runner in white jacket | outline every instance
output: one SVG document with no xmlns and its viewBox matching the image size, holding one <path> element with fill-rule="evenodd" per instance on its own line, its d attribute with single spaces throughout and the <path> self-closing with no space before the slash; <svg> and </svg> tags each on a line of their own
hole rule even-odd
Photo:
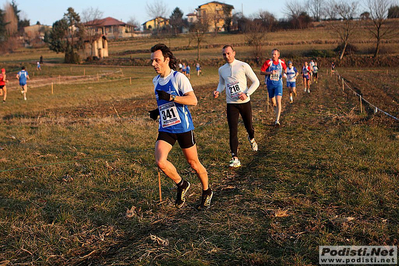
<svg viewBox="0 0 399 266">
<path fill-rule="evenodd" d="M 230 136 L 230 147 L 232 156 L 232 160 L 230 162 L 230 167 L 240 167 L 241 165 L 237 155 L 238 145 L 238 139 L 237 134 L 239 113 L 240 113 L 247 131 L 250 144 L 253 151 L 258 151 L 258 146 L 254 138 L 254 128 L 252 124 L 252 110 L 250 100 L 250 95 L 254 93 L 259 86 L 260 83 L 256 75 L 250 66 L 246 63 L 235 59 L 235 51 L 231 45 L 224 46 L 222 51 L 226 64 L 219 68 L 219 83 L 216 91 L 214 91 L 214 98 L 218 98 L 220 94 L 223 90 L 226 90 L 227 114 L 227 118 L 229 126 Z M 251 85 L 247 87 L 247 78 L 251 81 Z"/>
</svg>

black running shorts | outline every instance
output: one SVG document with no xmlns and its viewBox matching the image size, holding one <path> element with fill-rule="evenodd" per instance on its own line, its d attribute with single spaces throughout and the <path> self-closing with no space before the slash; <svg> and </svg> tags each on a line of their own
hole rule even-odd
<svg viewBox="0 0 399 266">
<path fill-rule="evenodd" d="M 196 144 L 195 140 L 194 133 L 193 131 L 187 131 L 189 132 L 181 133 L 177 133 L 159 132 L 157 140 L 162 140 L 168 143 L 173 146 L 177 140 L 179 144 L 182 149 L 190 148 Z"/>
</svg>

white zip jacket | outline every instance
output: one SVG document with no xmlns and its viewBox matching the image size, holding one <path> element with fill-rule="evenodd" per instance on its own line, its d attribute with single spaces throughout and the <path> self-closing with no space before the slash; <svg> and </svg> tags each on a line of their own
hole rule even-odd
<svg viewBox="0 0 399 266">
<path fill-rule="evenodd" d="M 224 90 L 226 90 L 226 103 L 235 103 L 239 104 L 249 102 L 250 100 L 250 95 L 254 93 L 257 88 L 259 87 L 260 83 L 256 75 L 250 66 L 246 63 L 235 59 L 231 64 L 227 63 L 219 68 L 219 82 L 217 90 L 220 94 Z M 245 101 L 239 99 L 238 94 L 241 92 L 246 93 L 248 97 Z M 247 82 L 247 78 L 251 81 L 251 85 L 248 89 Z"/>
</svg>

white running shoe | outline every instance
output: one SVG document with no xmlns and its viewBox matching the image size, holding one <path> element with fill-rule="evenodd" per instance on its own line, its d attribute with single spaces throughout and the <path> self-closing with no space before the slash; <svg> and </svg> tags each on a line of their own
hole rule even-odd
<svg viewBox="0 0 399 266">
<path fill-rule="evenodd" d="M 237 168 L 241 166 L 241 164 L 238 158 L 232 158 L 232 159 L 229 164 L 230 167 Z"/>
<path fill-rule="evenodd" d="M 307 92 L 310 93 L 310 89 L 309 88 Z"/>
<path fill-rule="evenodd" d="M 252 139 L 249 138 L 249 135 L 248 138 L 248 139 L 250 143 L 251 147 L 253 151 L 258 151 L 258 146 L 254 138 Z"/>
<path fill-rule="evenodd" d="M 280 124 L 279 120 L 276 120 L 275 122 L 275 126 L 280 126 Z"/>
</svg>

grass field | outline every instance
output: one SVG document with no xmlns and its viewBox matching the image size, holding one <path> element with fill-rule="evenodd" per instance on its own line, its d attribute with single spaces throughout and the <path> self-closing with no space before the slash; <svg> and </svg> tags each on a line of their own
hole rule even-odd
<svg viewBox="0 0 399 266">
<path fill-rule="evenodd" d="M 293 105 L 288 103 L 288 92 L 284 90 L 282 124 L 278 129 L 273 126 L 274 114 L 266 109 L 266 90 L 262 84 L 252 97 L 253 117 L 259 152 L 251 152 L 243 124 L 239 124 L 239 155 L 243 166 L 236 171 L 227 167 L 230 158 L 224 96 L 216 100 L 210 97 L 218 82 L 217 67 L 203 66 L 203 76 L 192 76 L 191 81 L 199 101 L 197 106 L 190 108 L 194 121 L 200 159 L 208 171 L 214 195 L 211 209 L 199 213 L 194 207 L 201 193 L 199 182 L 184 158 L 179 147 L 174 147 L 170 155 L 180 174 L 192 183 L 186 206 L 180 210 L 173 207 L 176 189 L 170 180 L 162 174 L 162 194 L 163 202 L 159 202 L 157 168 L 153 156 L 158 124 L 148 117 L 148 111 L 156 107 L 152 81 L 155 71 L 150 67 L 136 67 L 73 65 L 60 64 L 64 55 L 50 52 L 46 49 L 23 49 L 13 54 L 0 55 L 0 61 L 9 75 L 7 102 L 0 107 L 0 265 L 272 265 L 317 265 L 319 245 L 398 245 L 399 201 L 399 123 L 363 103 L 361 112 L 358 97 L 347 87 L 343 92 L 341 82 L 321 68 L 319 84 L 312 84 L 312 93 L 305 94 L 298 79 L 298 94 Z M 337 70 L 353 90 L 381 109 L 395 116 L 399 117 L 399 68 L 341 68 Z M 148 39 L 110 43 L 112 57 L 130 57 L 129 53 L 119 56 L 125 51 L 148 49 L 153 43 L 164 42 L 174 47 L 185 47 L 188 43 L 187 37 L 169 39 Z M 267 35 L 269 42 L 279 42 L 290 36 L 294 39 L 330 40 L 325 31 L 317 28 L 312 31 L 276 32 Z M 26 65 L 30 74 L 28 101 L 23 101 L 14 76 L 21 66 Z M 281 45 L 282 53 L 299 54 L 312 49 L 333 49 L 335 44 L 295 45 Z M 207 43 L 245 43 L 244 36 L 220 34 L 216 37 L 210 36 Z M 221 53 L 217 47 L 202 50 L 203 58 L 219 58 Z M 249 58 L 252 50 L 246 46 L 238 46 L 236 58 Z M 196 50 L 182 50 L 175 53 L 181 59 L 195 59 Z M 35 71 L 35 63 L 42 54 L 44 58 L 43 72 Z M 367 51 L 372 45 L 359 38 L 358 46 Z M 394 55 L 398 53 L 396 44 L 388 44 Z M 139 58 L 149 58 L 149 54 L 133 54 Z"/>
<path fill-rule="evenodd" d="M 154 72 L 150 67 L 104 68 L 85 66 L 74 67 L 54 65 L 37 74 L 31 81 L 41 80 L 28 91 L 28 102 L 23 101 L 20 93 L 12 83 L 7 103 L 1 106 L 0 147 L 0 265 L 263 265 L 317 265 L 319 245 L 398 245 L 398 230 L 399 132 L 398 123 L 380 113 L 360 112 L 358 100 L 347 91 L 343 92 L 339 82 L 322 70 L 320 83 L 312 85 L 312 94 L 303 94 L 301 86 L 294 104 L 290 105 L 285 91 L 281 128 L 273 128 L 273 113 L 266 112 L 265 89 L 261 86 L 252 98 L 256 136 L 260 149 L 257 153 L 251 152 L 242 124 L 239 128 L 240 148 L 239 153 L 243 167 L 237 170 L 229 169 L 228 131 L 223 97 L 215 100 L 210 96 L 218 81 L 217 68 L 205 68 L 203 76 L 190 79 L 200 103 L 192 109 L 200 158 L 208 171 L 214 194 L 212 208 L 201 213 L 193 209 L 200 195 L 200 184 L 176 146 L 169 157 L 184 178 L 192 183 L 186 206 L 182 210 L 174 207 L 175 188 L 171 181 L 162 174 L 163 203 L 159 203 L 157 171 L 153 156 L 154 143 L 157 135 L 157 124 L 148 117 L 147 111 L 156 107 L 151 82 Z M 391 69 L 388 74 L 384 69 L 373 82 L 374 87 L 368 86 L 371 76 L 363 69 L 339 69 L 340 73 L 355 87 L 381 108 L 398 115 L 398 69 Z M 58 75 L 75 77 L 75 81 L 57 83 Z M 96 79 L 99 70 L 109 74 Z M 55 89 L 51 95 L 51 82 Z M 377 96 L 373 91 L 380 88 Z"/>
</svg>

